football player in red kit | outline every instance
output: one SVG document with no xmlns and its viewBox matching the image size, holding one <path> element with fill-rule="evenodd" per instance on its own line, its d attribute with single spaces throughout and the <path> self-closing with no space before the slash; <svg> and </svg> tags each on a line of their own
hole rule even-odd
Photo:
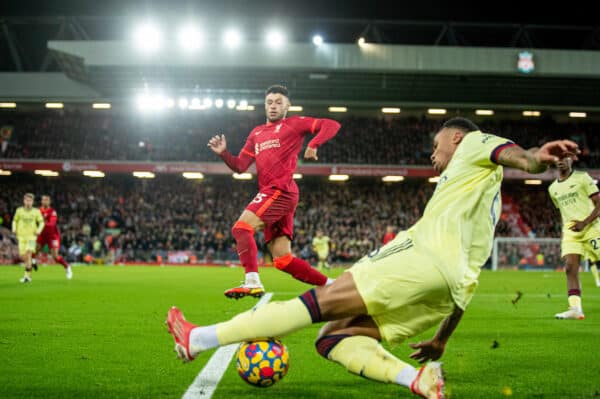
<svg viewBox="0 0 600 399">
<path fill-rule="evenodd" d="M 254 128 L 250 133 L 244 146 L 237 157 L 227 151 L 225 135 L 218 135 L 211 138 L 208 145 L 234 172 L 241 173 L 247 170 L 251 164 L 255 161 L 258 178 L 259 191 L 256 196 L 248 205 L 232 228 L 232 234 L 236 242 L 240 260 L 245 269 L 245 282 L 240 286 L 225 291 L 225 296 L 236 299 L 246 296 L 261 297 L 265 291 L 258 274 L 257 257 L 257 247 L 254 237 L 254 232 L 263 229 L 266 243 L 273 257 L 275 267 L 306 283 L 314 285 L 325 285 L 331 281 L 307 262 L 292 255 L 291 250 L 294 216 L 299 196 L 299 190 L 293 178 L 299 154 L 306 135 L 314 135 L 304 153 L 304 158 L 317 160 L 317 148 L 334 137 L 340 128 L 340 124 L 334 120 L 295 116 L 288 118 L 286 116 L 290 103 L 288 91 L 284 86 L 274 85 L 266 90 L 265 107 L 267 122 Z"/>
<path fill-rule="evenodd" d="M 54 260 L 65 268 L 67 279 L 71 279 L 73 275 L 71 267 L 59 253 L 60 245 L 60 234 L 57 225 L 57 219 L 58 219 L 56 211 L 51 206 L 51 200 L 49 195 L 42 195 L 41 200 L 41 206 L 39 209 L 42 214 L 45 223 L 44 228 L 37 238 L 37 246 L 36 253 L 42 249 L 44 245 L 47 245 Z"/>
</svg>

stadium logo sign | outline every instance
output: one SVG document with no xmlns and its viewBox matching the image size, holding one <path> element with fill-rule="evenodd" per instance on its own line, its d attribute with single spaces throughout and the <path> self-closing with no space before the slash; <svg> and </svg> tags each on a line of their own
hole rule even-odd
<svg viewBox="0 0 600 399">
<path fill-rule="evenodd" d="M 518 60 L 517 65 L 519 72 L 527 74 L 532 73 L 535 69 L 535 64 L 533 58 L 533 53 L 527 51 L 523 51 L 518 54 Z"/>
</svg>

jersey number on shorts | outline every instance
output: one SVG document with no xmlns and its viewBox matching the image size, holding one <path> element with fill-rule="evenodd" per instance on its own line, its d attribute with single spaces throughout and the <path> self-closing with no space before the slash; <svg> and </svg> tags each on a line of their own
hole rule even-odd
<svg viewBox="0 0 600 399">
<path fill-rule="evenodd" d="M 600 240 L 600 236 L 599 238 L 593 239 L 590 240 L 590 244 L 592 245 L 594 250 L 598 250 L 598 243 Z"/>
<path fill-rule="evenodd" d="M 261 203 L 266 196 L 267 198 L 267 194 L 258 193 L 254 199 L 253 199 L 252 203 Z"/>
</svg>

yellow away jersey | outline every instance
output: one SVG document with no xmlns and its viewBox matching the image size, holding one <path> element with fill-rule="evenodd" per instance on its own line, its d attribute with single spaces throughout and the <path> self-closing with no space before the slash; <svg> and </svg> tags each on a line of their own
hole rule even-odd
<svg viewBox="0 0 600 399">
<path fill-rule="evenodd" d="M 577 239 L 585 236 L 586 231 L 591 228 L 600 229 L 600 221 L 597 219 L 591 223 L 581 232 L 574 232 L 568 229 L 572 226 L 574 220 L 581 221 L 588 217 L 595 207 L 594 203 L 590 197 L 598 192 L 598 188 L 588 173 L 581 171 L 573 171 L 569 177 L 561 181 L 557 179 L 548 187 L 549 194 L 554 204 L 559 210 L 561 215 L 563 226 L 563 239 Z"/>
<path fill-rule="evenodd" d="M 312 245 L 317 252 L 325 252 L 329 250 L 330 237 L 326 236 L 322 236 L 321 238 L 315 237 L 314 237 L 312 241 Z"/>
<path fill-rule="evenodd" d="M 13 232 L 19 237 L 28 238 L 38 236 L 43 229 L 44 225 L 44 220 L 38 208 L 32 208 L 28 210 L 23 207 L 19 207 L 17 210 L 13 219 L 12 226 Z"/>
<path fill-rule="evenodd" d="M 492 247 L 495 227 L 501 213 L 501 198 L 500 189 L 504 168 L 496 163 L 498 154 L 504 149 L 516 145 L 510 141 L 497 136 L 476 131 L 468 134 L 463 138 L 446 169 L 441 175 L 434 193 L 427 205 L 422 217 L 409 231 L 415 247 L 432 257 L 432 261 L 447 281 L 454 301 L 460 308 L 465 309 L 475 290 L 480 270 L 490 255 Z"/>
</svg>

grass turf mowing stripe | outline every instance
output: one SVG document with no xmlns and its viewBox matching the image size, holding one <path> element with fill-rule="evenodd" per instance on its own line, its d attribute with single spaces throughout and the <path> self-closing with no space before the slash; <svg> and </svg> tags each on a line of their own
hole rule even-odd
<svg viewBox="0 0 600 399">
<path fill-rule="evenodd" d="M 207 399 L 211 398 L 215 391 L 233 356 L 237 350 L 240 344 L 231 344 L 220 348 L 215 352 L 185 393 L 182 399 Z M 265 305 L 272 297 L 273 293 L 266 293 L 254 307 Z"/>
</svg>

